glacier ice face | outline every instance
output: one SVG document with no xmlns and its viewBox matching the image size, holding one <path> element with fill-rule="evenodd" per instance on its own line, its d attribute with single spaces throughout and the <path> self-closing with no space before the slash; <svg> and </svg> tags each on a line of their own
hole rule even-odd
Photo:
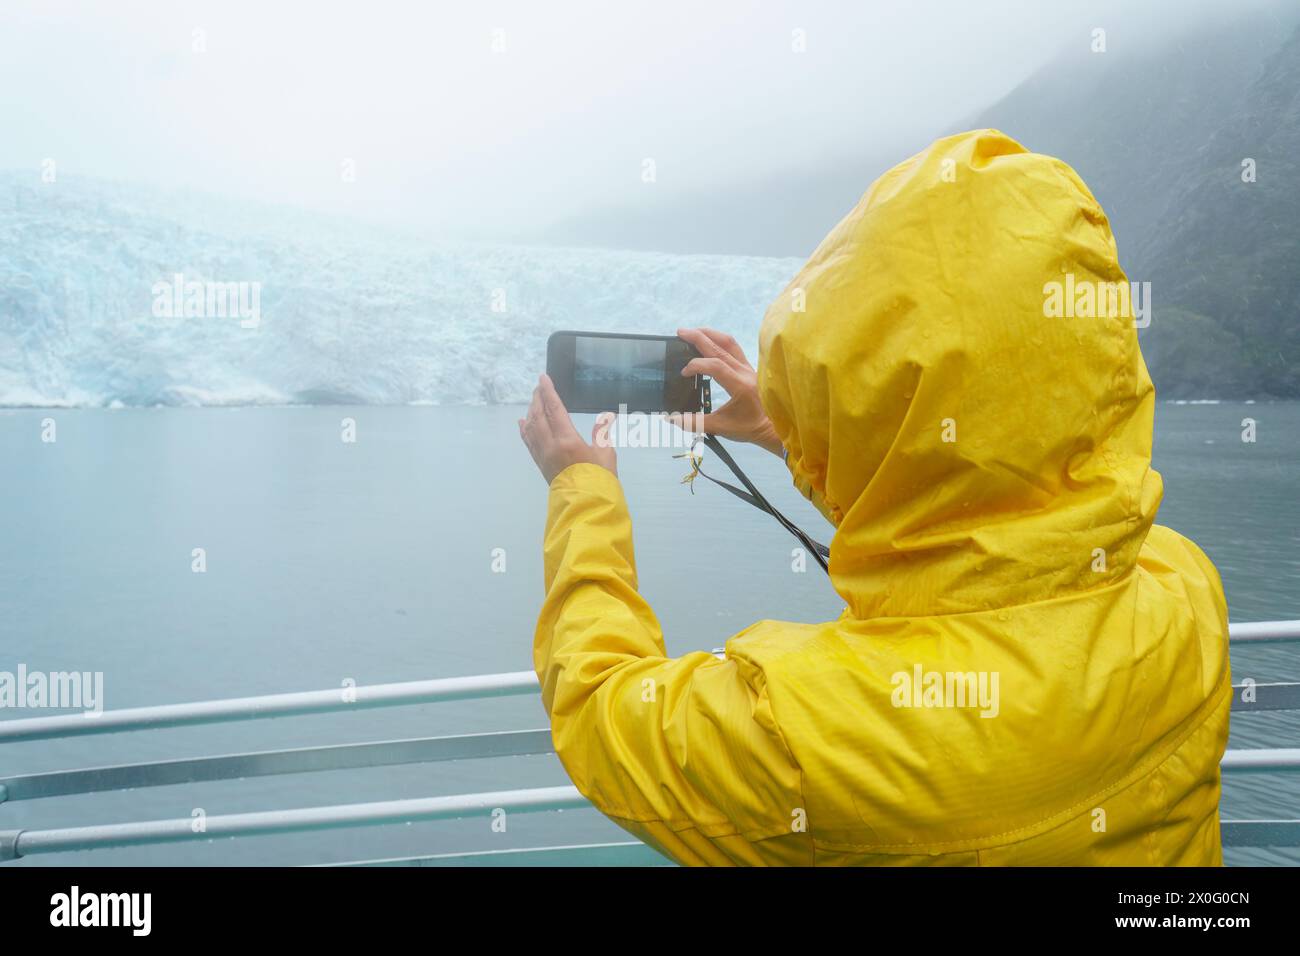
<svg viewBox="0 0 1300 956">
<path fill-rule="evenodd" d="M 61 177 L 55 184 L 26 171 L 0 174 L 0 405 L 73 406 L 223 405 L 305 403 L 412 404 L 506 403 L 526 400 L 545 361 L 545 340 L 556 328 L 668 333 L 680 326 L 708 325 L 734 334 L 754 358 L 759 324 L 766 308 L 799 269 L 799 260 L 665 254 L 437 241 L 283 207 Z M 253 329 L 236 317 L 183 317 L 159 307 L 162 284 L 179 274 L 188 282 L 257 284 L 260 320 Z"/>
</svg>

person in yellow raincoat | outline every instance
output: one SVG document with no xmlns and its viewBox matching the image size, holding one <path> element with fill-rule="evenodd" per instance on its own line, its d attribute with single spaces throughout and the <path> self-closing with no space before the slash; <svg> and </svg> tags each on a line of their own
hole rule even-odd
<svg viewBox="0 0 1300 956">
<path fill-rule="evenodd" d="M 831 581 L 847 605 L 840 619 L 818 625 L 762 620 L 729 639 L 724 659 L 702 652 L 669 659 L 654 613 L 638 593 L 629 515 L 600 419 L 591 446 L 579 437 L 545 376 L 519 429 L 551 487 L 544 546 L 546 595 L 535 634 L 534 659 L 558 754 L 577 788 L 614 821 L 681 864 L 1220 865 L 1218 803 L 1231 697 L 1225 601 L 1216 568 L 1192 542 L 1154 523 L 1163 485 L 1150 463 L 1155 394 L 1138 346 L 1128 288 L 1105 213 L 1072 168 L 990 129 L 945 138 L 881 176 L 765 314 L 756 373 L 731 338 L 706 329 L 682 332 L 703 354 L 687 370 L 713 374 L 733 397 L 694 427 L 785 453 L 794 484 L 836 525 L 829 561 Z"/>
</svg>

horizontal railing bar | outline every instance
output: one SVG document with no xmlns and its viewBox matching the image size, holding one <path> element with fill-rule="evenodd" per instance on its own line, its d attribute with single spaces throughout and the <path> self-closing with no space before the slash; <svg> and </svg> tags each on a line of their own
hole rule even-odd
<svg viewBox="0 0 1300 956">
<path fill-rule="evenodd" d="M 1300 640 L 1300 620 L 1285 620 L 1283 621 L 1270 621 L 1233 623 L 1229 625 L 1230 640 L 1237 643 L 1291 641 Z"/>
<path fill-rule="evenodd" d="M 1226 820 L 1221 822 L 1221 838 L 1223 846 L 1246 847 L 1287 847 L 1300 846 L 1300 820 Z"/>
<path fill-rule="evenodd" d="M 1232 712 L 1300 710 L 1300 683 L 1287 682 L 1285 683 L 1257 683 L 1233 685 Z"/>
<path fill-rule="evenodd" d="M 199 832 L 195 832 L 195 819 L 185 818 L 55 829 L 0 832 L 0 860 L 41 854 L 149 844 L 203 841 L 232 837 L 290 833 L 341 828 L 463 818 L 500 809 L 508 812 L 523 813 L 591 807 L 575 787 L 568 786 L 490 792 L 236 814 L 207 816 Z"/>
<path fill-rule="evenodd" d="M 463 866 L 532 866 L 547 867 L 567 865 L 586 866 L 672 866 L 672 862 L 646 844 L 634 841 L 462 852 L 335 863 L 317 864 L 312 866 L 328 868 L 351 867 L 420 867 Z"/>
<path fill-rule="evenodd" d="M 407 739 L 245 753 L 110 766 L 5 777 L 0 777 L 0 802 L 251 777 L 509 756 L 548 754 L 554 752 L 549 728 L 529 730 Z"/>
<path fill-rule="evenodd" d="M 512 756 L 552 754 L 554 750 L 550 730 L 541 729 L 405 739 L 201 757 L 0 777 L 0 802 L 253 777 Z M 1228 750 L 1220 766 L 1226 772 L 1265 772 L 1300 770 L 1300 748 Z"/>
<path fill-rule="evenodd" d="M 133 708 L 97 713 L 80 713 L 0 721 L 0 743 L 4 743 L 236 721 L 449 701 L 532 694 L 539 689 L 535 673 L 519 672 L 417 681 Z M 1230 624 L 1230 634 L 1233 641 L 1250 642 L 1300 640 L 1300 620 Z M 1246 710 L 1295 709 L 1300 708 L 1300 684 L 1258 685 L 1275 689 L 1272 700 L 1238 708 Z"/>
<path fill-rule="evenodd" d="M 499 809 L 512 813 L 591 808 L 575 787 L 555 787 L 287 810 L 212 816 L 206 818 L 205 827 L 196 833 L 191 818 L 59 829 L 0 832 L 0 861 L 34 855 L 146 844 L 185 842 L 242 836 L 266 835 L 350 827 L 462 818 Z M 1224 820 L 1220 827 L 1224 846 L 1300 846 L 1300 820 Z"/>
<path fill-rule="evenodd" d="M 450 701 L 534 694 L 538 691 L 538 680 L 532 671 L 374 685 L 104 711 L 98 715 L 84 713 L 0 721 L 0 743 L 4 743 L 161 728 Z"/>
<path fill-rule="evenodd" d="M 1300 748 L 1278 748 L 1274 749 L 1235 749 L 1227 750 L 1221 763 L 1221 770 L 1228 772 L 1267 772 L 1285 770 L 1300 770 Z"/>
</svg>

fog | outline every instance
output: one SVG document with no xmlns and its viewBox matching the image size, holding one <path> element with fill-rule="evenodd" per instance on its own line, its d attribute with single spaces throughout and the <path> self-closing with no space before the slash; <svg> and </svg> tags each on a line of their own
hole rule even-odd
<svg viewBox="0 0 1300 956">
<path fill-rule="evenodd" d="M 1157 41 L 1216 5 L 1184 2 L 1058 4 L 1031 0 L 907 3 L 756 2 L 556 3 L 364 3 L 173 2 L 68 3 L 7 0 L 0 12 L 0 169 L 38 169 L 52 158 L 61 174 L 78 174 L 286 203 L 411 227 L 432 235 L 507 239 L 538 234 L 550 224 L 623 204 L 645 187 L 646 160 L 653 161 L 654 185 L 666 198 L 765 178 L 833 156 L 852 157 L 896 142 L 909 145 L 997 99 L 1063 50 L 1087 46 L 1094 27 L 1106 28 L 1110 43 L 1136 47 Z"/>
</svg>

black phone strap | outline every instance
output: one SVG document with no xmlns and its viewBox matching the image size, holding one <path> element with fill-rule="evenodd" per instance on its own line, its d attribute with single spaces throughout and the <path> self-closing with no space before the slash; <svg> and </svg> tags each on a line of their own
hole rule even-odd
<svg viewBox="0 0 1300 956">
<path fill-rule="evenodd" d="M 705 478 L 755 507 L 771 515 L 797 539 L 804 545 L 824 571 L 829 573 L 828 564 L 830 549 L 825 545 L 813 539 L 768 502 L 745 474 L 717 437 L 705 434 L 702 438 L 703 443 L 726 465 L 743 485 L 746 491 L 709 475 L 695 464 L 695 470 Z"/>
</svg>

